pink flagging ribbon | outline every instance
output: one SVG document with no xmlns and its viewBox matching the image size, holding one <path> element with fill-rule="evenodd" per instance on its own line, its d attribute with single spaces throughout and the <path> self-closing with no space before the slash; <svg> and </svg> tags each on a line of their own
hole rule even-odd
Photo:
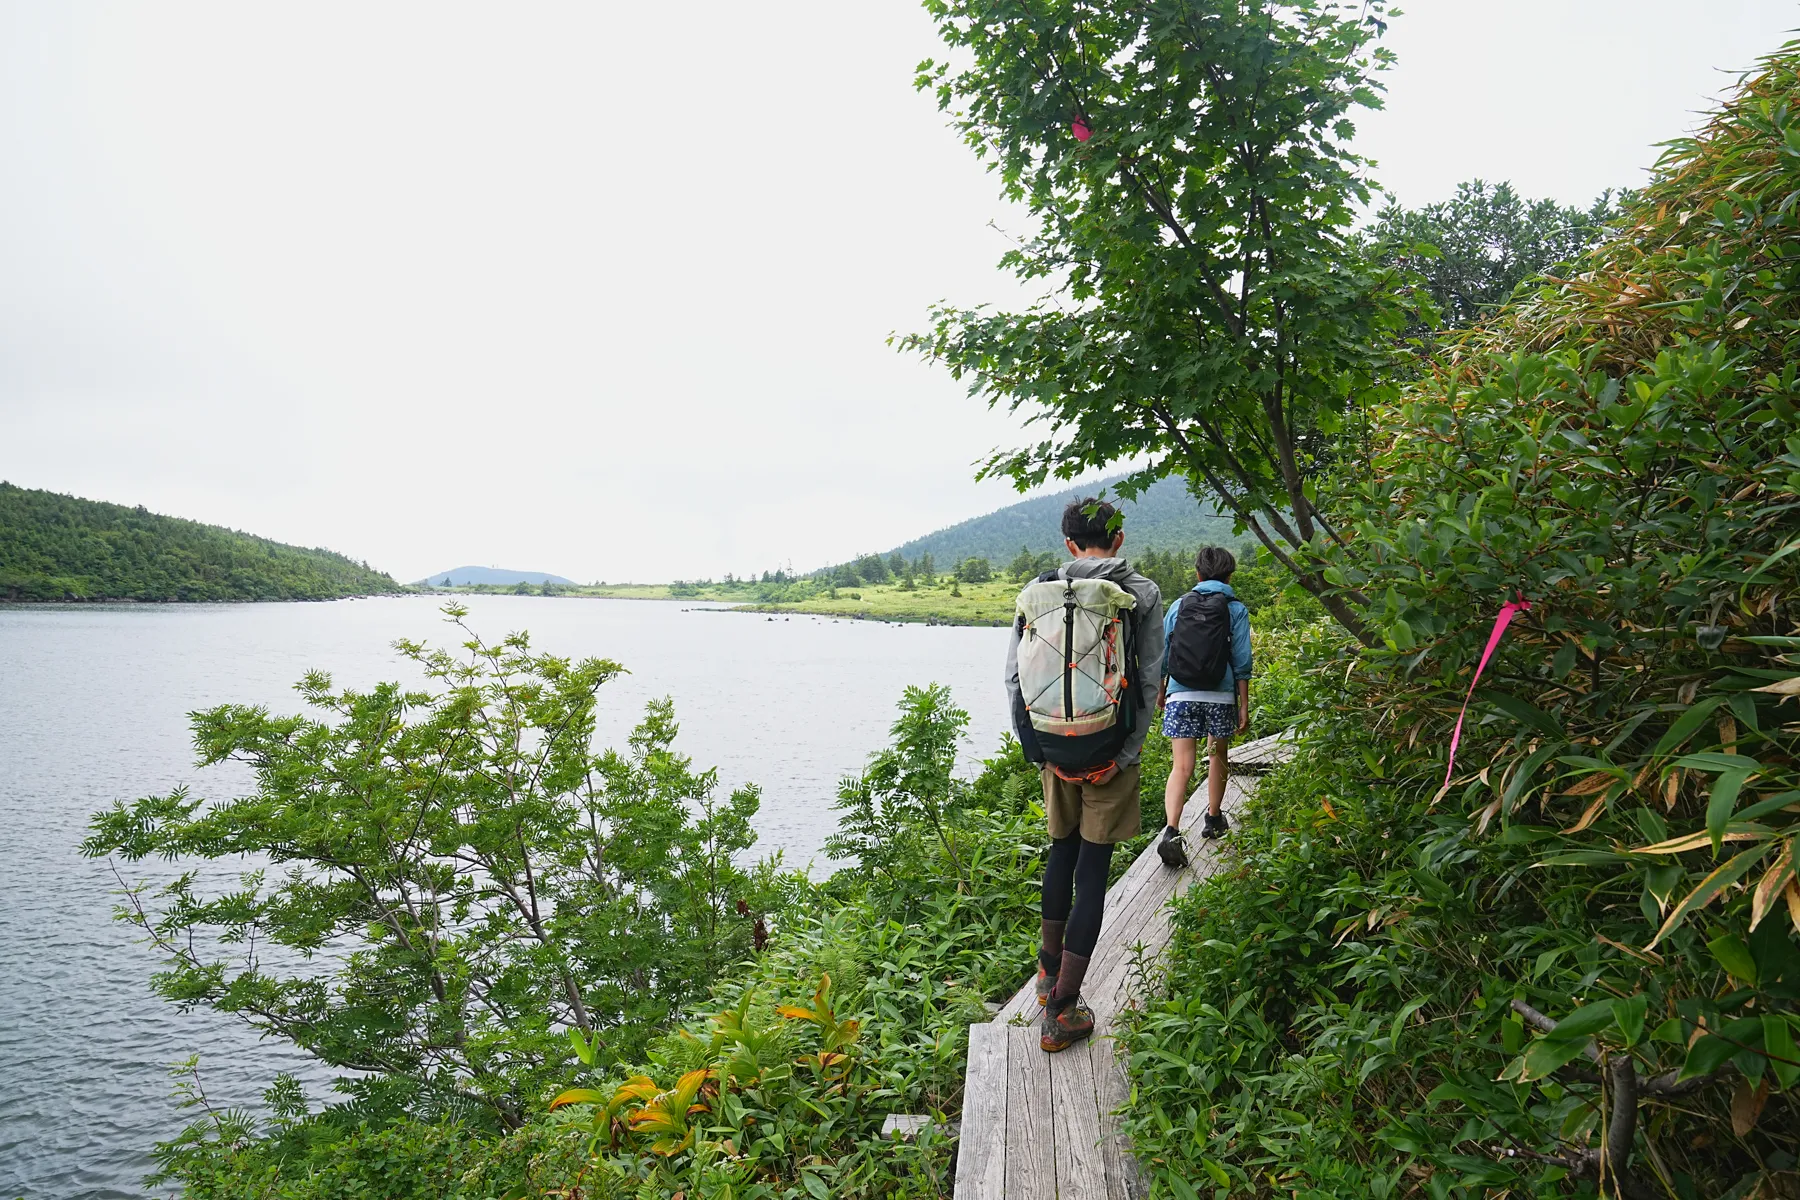
<svg viewBox="0 0 1800 1200">
<path fill-rule="evenodd" d="M 1448 792 L 1466 712 L 1476 686 L 1513 617 L 1518 612 L 1531 610 L 1530 601 L 1520 599 L 1505 603 L 1498 613 L 1488 640 L 1466 694 L 1451 740 L 1445 780 L 1438 793 L 1438 799 Z"/>
<path fill-rule="evenodd" d="M 1071 121 L 1071 131 L 1078 142 L 1086 143 L 1092 136 L 1090 127 L 1084 119 L 1078 116 Z"/>
</svg>

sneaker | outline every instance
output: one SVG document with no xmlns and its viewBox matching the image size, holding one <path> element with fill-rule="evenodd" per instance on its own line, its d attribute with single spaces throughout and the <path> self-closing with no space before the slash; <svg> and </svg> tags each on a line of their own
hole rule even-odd
<svg viewBox="0 0 1800 1200">
<path fill-rule="evenodd" d="M 1047 971 L 1040 961 L 1035 983 L 1035 989 L 1037 1002 L 1040 1007 L 1046 1007 L 1050 996 L 1054 990 L 1058 976 Z"/>
<path fill-rule="evenodd" d="M 1041 1025 L 1040 1046 L 1046 1052 L 1053 1053 L 1063 1050 L 1092 1035 L 1096 1024 L 1092 1012 L 1076 998 L 1057 1010 L 1046 1007 Z"/>
<path fill-rule="evenodd" d="M 1214 814 L 1209 812 L 1204 818 L 1201 836 L 1207 839 L 1217 838 L 1228 832 L 1229 828 L 1228 820 L 1223 813 Z"/>
<path fill-rule="evenodd" d="M 1180 832 L 1171 827 L 1165 826 L 1162 836 L 1157 845 L 1158 854 L 1166 867 L 1177 869 L 1187 866 L 1189 861 Z"/>
</svg>

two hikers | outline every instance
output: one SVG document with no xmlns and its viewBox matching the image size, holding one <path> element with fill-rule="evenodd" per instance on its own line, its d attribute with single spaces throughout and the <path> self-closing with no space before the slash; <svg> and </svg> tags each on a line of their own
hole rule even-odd
<svg viewBox="0 0 1800 1200">
<path fill-rule="evenodd" d="M 1043 880 L 1036 994 L 1044 1010 L 1040 1042 L 1044 1051 L 1060 1051 L 1094 1032 L 1093 1014 L 1080 1000 L 1080 990 L 1099 935 L 1113 847 L 1141 832 L 1140 757 L 1155 707 L 1171 702 L 1164 728 L 1177 738 L 1176 767 L 1165 790 L 1168 824 L 1158 848 L 1169 865 L 1186 864 L 1177 826 L 1196 755 L 1196 739 L 1220 727 L 1218 689 L 1243 704 L 1215 740 L 1215 764 L 1247 713 L 1248 623 L 1227 582 L 1235 565 L 1228 552 L 1209 547 L 1196 565 L 1201 582 L 1164 616 L 1160 588 L 1118 556 L 1124 539 L 1114 506 L 1089 498 L 1070 503 L 1062 515 L 1062 530 L 1071 561 L 1040 576 L 1021 591 L 1005 664 L 1014 730 L 1027 760 L 1039 765 L 1050 844 Z M 1215 765 L 1205 837 L 1221 832 L 1224 767 Z M 1164 662 L 1165 637 L 1188 637 L 1180 672 L 1171 680 Z M 1233 639 L 1220 661 L 1220 632 L 1242 626 L 1242 655 Z"/>
</svg>

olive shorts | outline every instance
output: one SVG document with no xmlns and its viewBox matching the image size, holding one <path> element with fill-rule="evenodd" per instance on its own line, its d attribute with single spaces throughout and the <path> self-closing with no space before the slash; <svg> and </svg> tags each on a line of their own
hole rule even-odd
<svg viewBox="0 0 1800 1200">
<path fill-rule="evenodd" d="M 1122 768 L 1105 784 L 1077 783 L 1061 779 L 1047 763 L 1040 770 L 1049 835 L 1054 841 L 1078 831 L 1084 841 L 1103 844 L 1117 843 L 1137 836 L 1141 830 L 1141 810 L 1139 794 L 1140 766 L 1136 764 Z"/>
</svg>

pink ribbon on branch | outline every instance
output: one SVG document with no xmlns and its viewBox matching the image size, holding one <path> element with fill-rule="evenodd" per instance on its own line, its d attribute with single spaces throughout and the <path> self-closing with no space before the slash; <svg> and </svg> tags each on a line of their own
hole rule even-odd
<svg viewBox="0 0 1800 1200">
<path fill-rule="evenodd" d="M 1497 615 L 1485 648 L 1470 683 L 1455 727 L 1450 745 L 1445 781 L 1431 803 L 1435 804 L 1445 796 L 1449 790 L 1462 728 L 1468 707 L 1477 684 L 1515 614 L 1522 611 L 1530 611 L 1530 602 L 1521 598 L 1504 604 Z"/>
</svg>

